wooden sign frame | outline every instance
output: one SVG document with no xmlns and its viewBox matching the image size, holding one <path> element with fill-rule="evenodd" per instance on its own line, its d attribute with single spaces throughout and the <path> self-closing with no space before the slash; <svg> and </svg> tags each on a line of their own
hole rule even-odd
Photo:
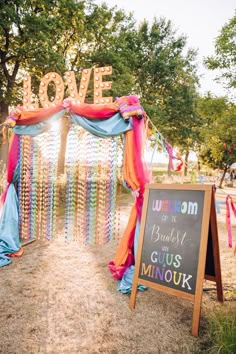
<svg viewBox="0 0 236 354">
<path fill-rule="evenodd" d="M 208 280 L 216 282 L 218 302 L 219 301 L 223 302 L 223 294 L 221 276 L 220 260 L 218 236 L 214 192 L 214 187 L 211 185 L 200 185 L 194 184 L 190 185 L 170 184 L 148 184 L 145 189 L 144 200 L 141 222 L 140 232 L 134 275 L 129 307 L 133 310 L 135 307 L 136 297 L 138 284 L 146 286 L 189 301 L 193 303 L 192 332 L 192 336 L 198 336 L 201 308 L 203 285 L 204 278 Z M 196 280 L 195 293 L 192 294 L 141 278 L 139 276 L 145 233 L 145 228 L 148 208 L 149 196 L 151 190 L 201 191 L 204 191 L 204 197 L 202 215 L 202 220 L 197 270 L 196 275 Z M 208 266 L 211 271 L 207 275 L 206 266 L 206 255 L 209 254 Z"/>
</svg>

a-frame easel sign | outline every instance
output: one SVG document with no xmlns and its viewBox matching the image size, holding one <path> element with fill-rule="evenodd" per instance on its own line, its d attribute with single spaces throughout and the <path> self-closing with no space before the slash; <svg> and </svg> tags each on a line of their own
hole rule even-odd
<svg viewBox="0 0 236 354">
<path fill-rule="evenodd" d="M 145 189 L 143 209 L 137 255 L 132 290 L 130 300 L 130 308 L 134 309 L 135 305 L 138 283 L 155 289 L 193 302 L 192 335 L 198 336 L 204 278 L 216 282 L 218 300 L 223 302 L 223 294 L 221 276 L 219 248 L 217 225 L 215 206 L 214 190 L 213 185 L 148 184 Z"/>
</svg>

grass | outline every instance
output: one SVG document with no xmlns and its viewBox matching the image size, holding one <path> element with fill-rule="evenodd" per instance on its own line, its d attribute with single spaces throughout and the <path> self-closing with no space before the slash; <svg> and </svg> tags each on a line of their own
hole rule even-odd
<svg viewBox="0 0 236 354">
<path fill-rule="evenodd" d="M 215 310 L 210 314 L 209 319 L 209 333 L 212 345 L 208 352 L 213 354 L 217 353 L 222 354 L 236 354 L 236 310 L 235 306 L 228 306 L 226 307 L 222 307 L 219 309 Z"/>
</svg>

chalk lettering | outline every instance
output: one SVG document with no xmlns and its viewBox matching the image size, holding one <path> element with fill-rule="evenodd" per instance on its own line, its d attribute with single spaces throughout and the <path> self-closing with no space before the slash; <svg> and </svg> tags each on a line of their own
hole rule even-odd
<svg viewBox="0 0 236 354">
<path fill-rule="evenodd" d="M 196 202 L 188 201 L 168 200 L 153 200 L 152 205 L 152 211 L 157 212 L 163 212 L 178 213 L 190 215 L 197 215 L 198 211 L 198 203 Z"/>
<path fill-rule="evenodd" d="M 184 244 L 187 240 L 187 232 L 184 232 L 181 236 L 181 234 L 180 230 L 176 230 L 175 228 L 172 228 L 170 232 L 165 234 L 160 232 L 160 226 L 154 224 L 152 230 L 151 237 L 151 241 L 154 242 L 163 241 L 161 242 L 173 243 L 175 248 L 180 247 L 178 246 L 183 246 Z"/>
<path fill-rule="evenodd" d="M 160 267 L 149 264 L 142 263 L 141 272 L 141 276 L 152 278 L 164 283 L 169 283 L 178 287 L 183 288 L 187 288 L 188 290 L 192 289 L 190 283 L 189 285 L 189 281 L 192 279 L 192 275 L 174 271 L 173 270 L 164 268 L 164 267 L 160 268 Z"/>
<path fill-rule="evenodd" d="M 182 259 L 181 255 L 176 255 L 159 251 L 153 251 L 151 254 L 151 262 L 157 264 L 162 264 L 160 265 L 166 264 L 171 267 L 172 263 L 174 267 L 177 268 L 180 266 L 180 260 L 182 260 Z"/>
<path fill-rule="evenodd" d="M 141 275 L 148 275 L 150 277 L 151 275 L 152 265 L 148 265 L 147 269 L 146 267 L 146 264 L 144 263 L 142 263 Z"/>
<path fill-rule="evenodd" d="M 188 282 L 192 277 L 192 275 L 186 275 L 184 272 L 183 277 L 182 288 L 185 288 L 185 284 L 187 284 L 188 288 L 188 290 L 191 290 L 191 288 Z"/>
<path fill-rule="evenodd" d="M 173 272 L 174 274 L 173 281 L 175 285 L 179 285 L 181 280 L 182 274 L 183 273 L 179 273 L 175 271 Z M 176 280 L 176 276 L 178 273 L 178 280 Z"/>
</svg>

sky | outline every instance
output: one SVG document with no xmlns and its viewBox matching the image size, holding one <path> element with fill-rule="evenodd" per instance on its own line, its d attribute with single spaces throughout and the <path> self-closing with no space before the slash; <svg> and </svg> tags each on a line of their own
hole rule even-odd
<svg viewBox="0 0 236 354">
<path fill-rule="evenodd" d="M 123 9 L 127 12 L 132 12 L 138 23 L 145 19 L 152 23 L 153 17 L 163 17 L 171 21 L 178 34 L 184 34 L 187 38 L 187 47 L 198 50 L 197 63 L 198 61 L 198 73 L 200 76 L 200 91 L 203 95 L 210 90 L 216 96 L 226 95 L 227 93 L 223 87 L 214 81 L 216 75 L 215 71 L 210 71 L 205 68 L 203 64 L 203 58 L 214 54 L 214 43 L 216 38 L 220 33 L 221 29 L 234 15 L 236 8 L 236 0 L 97 0 L 98 3 L 106 2 L 109 7 L 117 5 L 118 9 Z"/>
</svg>

